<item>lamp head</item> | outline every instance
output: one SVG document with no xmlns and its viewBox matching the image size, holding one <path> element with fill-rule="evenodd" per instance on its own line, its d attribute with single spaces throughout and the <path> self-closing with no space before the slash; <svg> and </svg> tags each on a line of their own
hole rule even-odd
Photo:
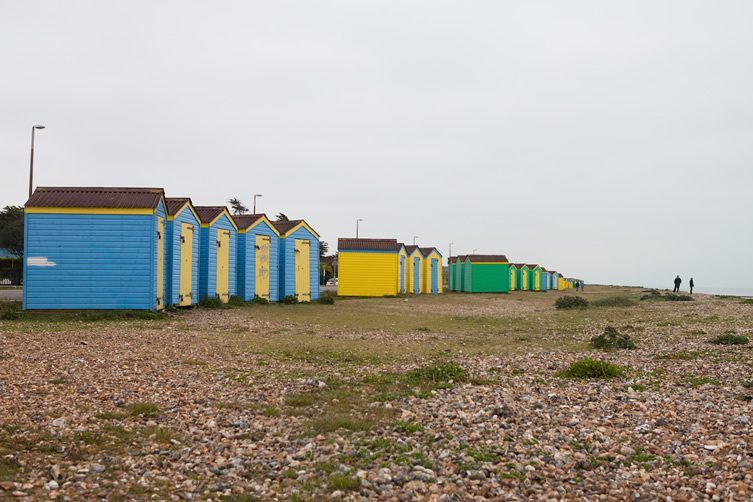
<svg viewBox="0 0 753 502">
<path fill-rule="evenodd" d="M 40 130 L 45 128 L 47 126 L 41 125 L 34 125 L 33 128 L 36 129 Z"/>
</svg>

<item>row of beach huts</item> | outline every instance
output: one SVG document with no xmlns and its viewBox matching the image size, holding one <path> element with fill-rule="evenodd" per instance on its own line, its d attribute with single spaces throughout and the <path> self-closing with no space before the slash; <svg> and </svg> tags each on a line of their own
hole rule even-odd
<svg viewBox="0 0 753 502">
<path fill-rule="evenodd" d="M 131 309 L 160 310 L 168 306 L 191 306 L 206 298 L 216 298 L 226 303 L 234 294 L 246 301 L 259 297 L 269 301 L 278 301 L 291 296 L 304 303 L 319 298 L 319 235 L 303 220 L 270 221 L 264 214 L 231 215 L 226 206 L 195 206 L 189 197 L 166 197 L 163 188 L 120 188 L 38 187 L 25 205 L 23 309 Z"/>
<path fill-rule="evenodd" d="M 557 271 L 550 271 L 537 264 L 510 263 L 505 255 L 483 255 L 474 254 L 470 255 L 454 256 L 449 258 L 449 290 L 454 291 L 476 293 L 503 293 L 516 290 L 531 291 L 565 290 L 573 288 L 578 283 L 577 279 L 567 278 Z"/>
</svg>

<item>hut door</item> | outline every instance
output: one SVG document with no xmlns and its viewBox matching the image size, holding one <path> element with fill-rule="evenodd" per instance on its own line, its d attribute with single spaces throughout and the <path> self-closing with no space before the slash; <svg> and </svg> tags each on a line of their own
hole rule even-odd
<svg viewBox="0 0 753 502">
<path fill-rule="evenodd" d="M 431 294 L 438 294 L 438 260 L 432 258 L 431 265 Z"/>
<path fill-rule="evenodd" d="M 300 302 L 308 302 L 311 300 L 310 289 L 310 243 L 308 240 L 296 239 L 294 244 L 295 264 L 295 294 Z"/>
<path fill-rule="evenodd" d="M 522 285 L 521 289 L 523 290 L 527 290 L 528 288 L 528 283 L 527 272 L 526 270 L 522 270 L 522 282 L 521 280 Z"/>
<path fill-rule="evenodd" d="M 218 230 L 216 243 L 217 247 L 216 280 L 216 294 L 222 303 L 227 303 L 229 299 L 229 258 L 230 232 L 226 230 Z"/>
<path fill-rule="evenodd" d="M 270 252 L 270 245 L 271 237 L 262 235 L 256 235 L 255 240 L 255 295 L 269 300 L 270 296 L 269 268 Z"/>
<path fill-rule="evenodd" d="M 157 221 L 156 250 L 156 309 L 160 310 L 164 308 L 164 227 L 165 225 L 164 218 L 158 216 Z"/>
<path fill-rule="evenodd" d="M 541 285 L 540 280 L 541 280 L 539 271 L 536 271 L 535 274 L 535 279 L 534 288 L 535 290 L 539 290 L 541 289 Z"/>
<path fill-rule="evenodd" d="M 416 257 L 413 264 L 413 284 L 414 294 L 420 294 L 420 259 Z"/>
<path fill-rule="evenodd" d="M 182 223 L 180 237 L 181 241 L 180 246 L 180 268 L 179 291 L 179 306 L 186 306 L 192 304 L 192 270 L 193 258 L 192 254 L 193 248 L 193 233 L 194 229 L 193 225 L 186 223 Z"/>
<path fill-rule="evenodd" d="M 402 294 L 406 293 L 405 292 L 405 256 L 400 256 L 400 261 L 399 276 L 400 278 L 399 291 Z"/>
<path fill-rule="evenodd" d="M 515 290 L 515 273 L 513 268 L 512 267 L 509 271 L 509 290 Z"/>
</svg>

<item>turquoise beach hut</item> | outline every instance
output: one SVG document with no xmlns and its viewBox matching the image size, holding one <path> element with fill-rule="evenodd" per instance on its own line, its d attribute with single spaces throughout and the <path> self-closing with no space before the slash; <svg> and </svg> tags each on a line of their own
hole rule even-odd
<svg viewBox="0 0 753 502">
<path fill-rule="evenodd" d="M 196 304 L 199 298 L 199 268 L 200 222 L 190 198 L 184 197 L 166 198 L 167 216 L 167 256 L 165 278 L 165 282 L 167 286 L 167 304 L 177 306 L 188 306 Z"/>
<path fill-rule="evenodd" d="M 317 300 L 319 296 L 319 265 L 320 261 L 319 246 L 319 235 L 304 220 L 274 221 L 273 223 L 280 235 L 279 282 L 279 293 L 280 299 L 293 296 L 297 297 L 299 302 L 308 302 Z"/>
<path fill-rule="evenodd" d="M 237 227 L 231 215 L 225 206 L 194 206 L 201 222 L 199 292 L 200 298 L 217 298 L 223 303 L 227 303 L 230 297 L 237 292 L 236 282 L 237 276 Z"/>
<path fill-rule="evenodd" d="M 165 289 L 164 274 L 166 245 L 164 234 L 166 219 L 164 191 L 160 188 L 52 187 L 38 187 L 25 205 L 24 228 L 23 309 L 124 309 L 161 310 L 165 304 Z"/>
<path fill-rule="evenodd" d="M 263 214 L 255 215 L 235 215 L 233 218 L 238 228 L 238 255 L 237 278 L 238 294 L 243 300 L 248 301 L 258 297 L 274 302 L 279 301 L 279 267 L 280 233 L 271 221 Z"/>
</svg>

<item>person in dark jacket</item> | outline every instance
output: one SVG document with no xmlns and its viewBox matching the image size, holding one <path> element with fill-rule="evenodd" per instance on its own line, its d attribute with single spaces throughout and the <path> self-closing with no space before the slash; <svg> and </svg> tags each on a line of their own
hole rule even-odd
<svg viewBox="0 0 753 502">
<path fill-rule="evenodd" d="M 693 293 L 694 285 L 694 281 L 692 277 L 691 277 L 689 281 L 690 294 L 692 295 Z"/>
<path fill-rule="evenodd" d="M 674 279 L 674 287 L 673 292 L 675 293 L 679 293 L 680 289 L 680 284 L 681 286 L 682 281 L 679 275 Z"/>
</svg>

